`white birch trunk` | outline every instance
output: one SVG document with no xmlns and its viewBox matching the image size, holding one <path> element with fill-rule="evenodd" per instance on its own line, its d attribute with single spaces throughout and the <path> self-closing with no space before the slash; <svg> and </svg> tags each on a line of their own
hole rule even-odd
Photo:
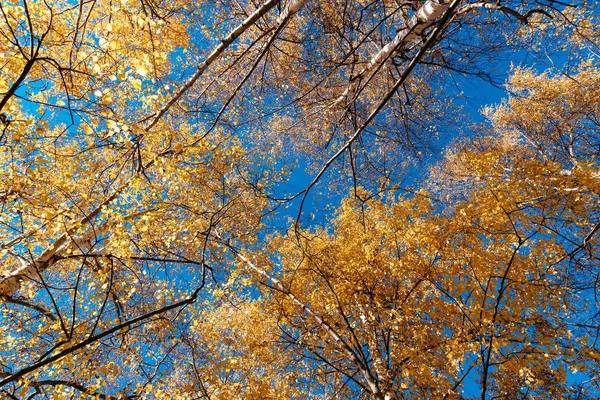
<svg viewBox="0 0 600 400">
<path fill-rule="evenodd" d="M 234 40 L 236 39 L 277 4 L 280 0 L 269 0 L 256 10 L 234 29 L 233 29 L 225 39 L 211 51 L 204 61 L 199 64 L 195 73 L 182 85 L 171 99 L 159 110 L 155 113 L 150 122 L 144 130 L 148 131 L 156 125 L 161 118 L 195 83 L 202 75 L 212 63 L 220 57 Z M 277 18 L 276 23 L 272 30 L 275 30 L 283 23 L 298 12 L 305 5 L 305 0 L 291 0 L 281 15 Z"/>
<path fill-rule="evenodd" d="M 284 294 L 306 313 L 315 320 L 318 324 L 334 341 L 335 345 L 339 347 L 352 361 L 361 372 L 367 383 L 372 395 L 377 399 L 384 398 L 382 394 L 377 380 L 366 366 L 357 356 L 351 348 L 332 326 L 325 321 L 320 315 L 315 312 L 306 304 L 299 299 L 292 293 L 276 278 L 252 262 L 246 257 L 230 246 L 229 247 L 238 259 L 239 259 L 254 271 L 269 281 L 277 289 Z M 221 239 L 218 235 L 217 238 Z"/>
<path fill-rule="evenodd" d="M 360 73 L 352 78 L 343 93 L 334 102 L 330 107 L 335 107 L 352 96 L 358 88 L 360 82 L 366 78 L 382 64 L 396 49 L 414 42 L 418 39 L 425 29 L 433 25 L 443 14 L 449 7 L 451 0 L 427 0 L 417 11 L 413 17 L 408 20 L 405 27 L 399 30 L 393 40 L 388 43 L 372 57 L 366 67 L 362 69 Z"/>
<path fill-rule="evenodd" d="M 3 296 L 11 297 L 20 287 L 21 282 L 26 279 L 34 279 L 52 265 L 57 257 L 65 253 L 68 249 L 73 250 L 90 241 L 104 228 L 101 227 L 94 231 L 88 232 L 74 240 L 70 240 L 82 227 L 87 225 L 93 221 L 101 212 L 103 208 L 114 200 L 139 176 L 135 175 L 120 186 L 107 198 L 73 226 L 60 236 L 35 259 L 31 261 L 17 255 L 12 256 L 21 264 L 15 270 L 7 272 L 0 276 L 0 301 Z"/>
<path fill-rule="evenodd" d="M 78 239 L 81 243 L 73 242 L 68 240 L 81 228 L 71 228 L 62 235 L 39 256 L 33 262 L 21 257 L 17 257 L 20 265 L 15 270 L 7 272 L 0 276 L 0 298 L 12 296 L 20 288 L 21 280 L 34 278 L 54 264 L 52 260 L 69 250 L 77 249 L 79 244 L 83 244 L 93 239 L 97 232 L 89 232 Z M 147 131 L 157 124 L 160 119 L 200 77 L 212 63 L 220 57 L 232 42 L 275 6 L 280 0 L 269 0 L 249 16 L 228 35 L 207 57 L 203 62 L 199 64 L 194 74 L 161 109 L 157 111 L 145 130 Z M 93 220 L 101 213 L 102 207 L 109 204 L 121 194 L 130 184 L 135 177 L 125 183 L 80 221 L 79 227 L 84 226 Z M 276 21 L 275 29 L 295 15 L 305 5 L 305 0 L 290 0 L 285 9 Z"/>
</svg>

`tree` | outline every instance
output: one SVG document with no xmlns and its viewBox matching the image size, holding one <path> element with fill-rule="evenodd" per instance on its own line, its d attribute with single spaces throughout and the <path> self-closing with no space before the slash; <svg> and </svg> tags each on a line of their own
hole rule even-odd
<svg viewBox="0 0 600 400">
<path fill-rule="evenodd" d="M 454 200 L 443 206 L 425 189 L 387 202 L 372 200 L 365 205 L 353 200 L 344 202 L 332 229 L 279 237 L 259 260 L 273 258 L 275 263 L 246 261 L 260 280 L 273 289 L 268 308 L 271 314 L 279 315 L 283 340 L 300 355 L 314 361 L 319 375 L 332 375 L 348 382 L 345 396 L 365 392 L 376 398 L 451 398 L 459 395 L 466 380 L 473 380 L 471 390 L 477 389 L 481 398 L 537 396 L 550 398 L 588 396 L 599 388 L 593 379 L 580 387 L 573 383 L 575 370 L 590 378 L 598 375 L 598 305 L 595 299 L 598 273 L 598 210 L 600 191 L 598 122 L 600 82 L 597 67 L 585 67 L 577 76 L 558 78 L 517 70 L 509 83 L 518 96 L 489 112 L 493 131 L 450 152 L 438 169 L 443 193 L 449 191 Z"/>
<path fill-rule="evenodd" d="M 379 2 L 218 2 L 196 5 L 183 1 L 83 1 L 77 4 L 44 1 L 2 2 L 1 36 L 0 115 L 2 232 L 0 386 L 4 397 L 194 398 L 364 396 L 379 398 L 455 396 L 466 380 L 479 379 L 481 397 L 504 393 L 558 393 L 572 386 L 566 367 L 595 373 L 597 316 L 593 315 L 597 252 L 597 74 L 592 60 L 571 80 L 518 71 L 510 89 L 523 95 L 492 112 L 492 132 L 449 153 L 438 167 L 438 176 L 451 173 L 459 182 L 438 179 L 442 197 L 451 194 L 456 204 L 427 200 L 436 196 L 419 189 L 410 196 L 385 200 L 383 193 L 397 191 L 409 157 L 426 148 L 436 127 L 458 119 L 440 91 L 452 74 L 499 81 L 484 65 L 491 50 L 520 47 L 523 42 L 502 42 L 496 33 L 539 37 L 539 31 L 567 37 L 588 59 L 597 44 L 593 11 L 576 13 L 560 2 L 383 1 Z M 327 186 L 328 200 L 334 203 L 351 182 L 353 189 L 331 228 L 310 227 L 302 212 L 316 187 Z M 307 164 L 313 175 L 298 193 L 287 195 L 280 193 L 292 168 Z M 294 209 L 292 231 L 285 221 L 288 205 Z"/>
</svg>

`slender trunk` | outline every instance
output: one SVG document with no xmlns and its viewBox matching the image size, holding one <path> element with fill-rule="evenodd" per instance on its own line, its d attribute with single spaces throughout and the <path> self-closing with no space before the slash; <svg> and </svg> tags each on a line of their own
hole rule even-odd
<svg viewBox="0 0 600 400">
<path fill-rule="evenodd" d="M 213 62 L 219 58 L 229 46 L 235 40 L 258 20 L 274 7 L 281 0 L 269 0 L 256 10 L 239 25 L 229 33 L 227 37 L 221 41 L 221 43 L 212 50 L 204 61 L 198 65 L 196 71 L 168 102 L 151 117 L 150 121 L 145 130 L 148 131 L 157 124 L 160 119 L 195 83 Z M 276 22 L 276 26 L 270 29 L 275 30 L 290 17 L 297 13 L 304 5 L 305 0 L 291 0 L 288 4 L 284 11 L 278 18 Z"/>
<path fill-rule="evenodd" d="M 37 277 L 39 273 L 43 272 L 56 262 L 58 257 L 67 247 L 77 246 L 76 242 L 67 245 L 67 242 L 79 229 L 94 220 L 101 212 L 104 206 L 108 205 L 130 186 L 131 182 L 140 175 L 136 174 L 119 187 L 115 191 L 75 225 L 63 234 L 38 257 L 34 261 L 29 261 L 22 257 L 18 257 L 21 266 L 12 271 L 0 276 L 0 299 L 11 296 L 20 288 L 20 284 L 24 279 Z M 170 108 L 174 104 L 181 98 L 186 91 L 190 89 L 211 64 L 221 56 L 230 44 L 276 5 L 281 0 L 269 0 L 259 8 L 234 29 L 230 33 L 207 57 L 202 63 L 198 65 L 197 70 L 194 74 L 161 109 L 154 114 L 145 130 L 150 130 Z M 275 29 L 298 12 L 305 5 L 305 0 L 291 0 L 277 20 Z M 2 105 L 7 101 L 5 96 Z M 145 167 L 153 166 L 152 162 Z"/>
<path fill-rule="evenodd" d="M 443 14 L 448 8 L 450 4 L 451 0 L 428 0 L 415 14 L 414 16 L 407 21 L 406 26 L 399 30 L 393 40 L 388 43 L 372 57 L 366 67 L 361 70 L 357 75 L 351 78 L 345 90 L 335 101 L 331 107 L 335 107 L 353 96 L 358 88 L 361 82 L 367 78 L 370 74 L 375 72 L 379 66 L 389 58 L 394 51 L 411 43 L 420 37 L 424 30 L 434 24 Z"/>
<path fill-rule="evenodd" d="M 135 175 L 120 186 L 112 194 L 99 204 L 90 212 L 60 236 L 38 256 L 35 260 L 31 261 L 19 256 L 15 256 L 19 261 L 21 266 L 15 270 L 8 273 L 0 277 L 0 298 L 5 296 L 10 298 L 20 287 L 20 282 L 27 278 L 34 278 L 54 264 L 58 256 L 68 248 L 77 246 L 79 241 L 68 242 L 82 227 L 90 223 L 102 212 L 103 208 L 109 204 L 114 200 L 139 176 Z M 79 240 L 87 238 L 85 236 Z"/>
<path fill-rule="evenodd" d="M 334 341 L 336 345 L 340 347 L 343 352 L 348 356 L 361 372 L 374 398 L 383 400 L 385 398 L 381 391 L 376 377 L 372 374 L 367 365 L 363 363 L 346 342 L 336 331 L 336 330 L 306 304 L 299 299 L 292 293 L 277 279 L 263 269 L 260 268 L 231 246 L 224 242 L 234 254 L 238 258 L 250 268 L 264 278 L 279 291 L 284 294 L 304 312 L 314 319 L 317 323 Z M 216 236 L 221 240 L 220 236 Z"/>
</svg>

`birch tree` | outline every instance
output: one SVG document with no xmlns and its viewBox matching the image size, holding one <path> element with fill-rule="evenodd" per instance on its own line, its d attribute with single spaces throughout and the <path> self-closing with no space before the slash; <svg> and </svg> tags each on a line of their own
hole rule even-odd
<svg viewBox="0 0 600 400">
<path fill-rule="evenodd" d="M 442 89 L 452 73 L 482 79 L 493 73 L 484 68 L 491 50 L 520 46 L 498 36 L 536 35 L 553 29 L 589 53 L 596 42 L 593 6 L 579 16 L 562 2 L 429 0 L 425 1 L 228 1 L 202 2 L 141 0 L 67 2 L 27 0 L 0 3 L 0 206 L 0 311 L 0 390 L 5 398 L 74 398 L 318 397 L 318 393 L 341 393 L 382 397 L 400 394 L 395 375 L 382 375 L 382 366 L 360 354 L 321 308 L 293 290 L 277 268 L 262 266 L 273 261 L 257 250 L 267 247 L 269 233 L 287 231 L 286 218 L 291 215 L 298 233 L 308 226 L 301 213 L 317 187 L 332 200 L 350 183 L 355 200 L 398 188 L 410 158 L 430 144 L 442 124 L 458 121 L 457 112 Z M 298 344 L 289 338 L 288 309 L 273 305 L 278 296 L 258 293 L 259 281 L 272 287 L 313 319 L 330 340 L 347 343 L 323 357 L 338 369 L 333 372 L 308 373 L 315 364 L 296 351 L 281 352 L 278 343 Z M 548 141 L 524 130 L 538 152 L 576 176 L 591 156 L 578 133 Z M 292 194 L 282 192 L 293 168 L 307 163 L 310 179 Z M 290 243 L 306 244 L 279 239 L 289 261 L 300 255 Z M 431 388 L 431 393 L 449 390 L 456 380 Z M 488 356 L 486 377 L 495 373 Z M 572 144 L 555 151 L 558 141 Z M 320 230 L 320 240 L 334 240 Z M 582 245 L 586 250 L 595 233 Z M 365 338 L 368 347 L 378 340 Z"/>
<path fill-rule="evenodd" d="M 598 69 L 585 67 L 574 77 L 537 76 L 526 70 L 517 71 L 510 81 L 511 89 L 523 95 L 487 112 L 493 125 L 485 136 L 451 150 L 432 177 L 438 195 L 450 190 L 452 202 L 441 207 L 442 200 L 426 189 L 388 201 L 372 200 L 362 205 L 355 199 L 345 201 L 330 229 L 275 237 L 266 252 L 251 257 L 232 250 L 253 277 L 264 285 L 269 313 L 278 315 L 283 346 L 314 365 L 312 374 L 339 386 L 342 397 L 399 398 L 486 398 L 509 397 L 592 398 L 598 393 L 598 304 L 597 299 L 600 181 L 597 114 L 600 110 Z"/>
</svg>

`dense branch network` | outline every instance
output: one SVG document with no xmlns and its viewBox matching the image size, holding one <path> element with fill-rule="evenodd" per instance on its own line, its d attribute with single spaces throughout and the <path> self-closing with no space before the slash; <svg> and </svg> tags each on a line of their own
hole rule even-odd
<svg viewBox="0 0 600 400">
<path fill-rule="evenodd" d="M 288 0 L 191 2 L 185 1 L 82 1 L 76 4 L 25 0 L 0 4 L 0 161 L 3 171 L 0 181 L 0 390 L 10 399 L 45 397 L 50 392 L 94 398 L 309 398 L 324 394 L 341 397 L 406 398 L 453 398 L 473 382 L 482 400 L 505 393 L 522 397 L 570 391 L 567 367 L 591 378 L 580 389 L 591 394 L 597 349 L 598 183 L 598 80 L 589 43 L 597 43 L 593 8 L 575 8 L 561 2 L 436 0 L 414 1 Z M 511 50 L 547 55 L 559 45 L 575 54 L 566 78 L 515 69 L 506 103 L 488 111 L 489 127 L 474 129 L 482 137 L 453 145 L 428 168 L 430 179 L 406 188 L 421 150 L 432 147 L 439 129 L 468 128 L 452 102 L 465 94 L 454 89 L 477 76 L 496 83 L 494 60 Z M 310 210 L 322 214 L 312 199 L 318 187 L 328 207 L 337 208 L 336 218 L 326 214 L 322 226 L 304 217 Z M 526 48 L 545 34 L 544 48 Z M 299 184 L 292 180 L 306 166 Z"/>
</svg>

